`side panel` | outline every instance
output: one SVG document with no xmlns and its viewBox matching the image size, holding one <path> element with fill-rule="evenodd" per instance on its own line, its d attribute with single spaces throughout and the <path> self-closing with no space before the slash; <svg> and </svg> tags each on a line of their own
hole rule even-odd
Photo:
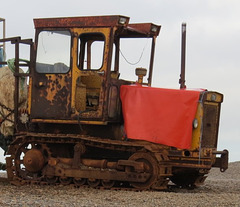
<svg viewBox="0 0 240 207">
<path fill-rule="evenodd" d="M 219 123 L 220 113 L 221 104 L 223 100 L 223 95 L 219 93 L 215 92 L 204 92 L 198 106 L 197 112 L 195 118 L 198 122 L 198 127 L 195 129 L 193 129 L 192 143 L 191 150 L 198 150 L 201 148 L 217 148 L 218 134 Z"/>
<path fill-rule="evenodd" d="M 71 109 L 71 71 L 66 74 L 41 74 L 35 73 L 33 78 L 32 91 L 31 118 L 52 119 L 50 118 L 58 119 L 70 119 Z"/>
<path fill-rule="evenodd" d="M 70 30 L 63 29 L 59 30 L 53 28 L 46 30 L 42 29 L 36 31 L 36 52 L 35 63 L 34 68 L 32 72 L 32 76 L 30 88 L 31 94 L 30 98 L 31 100 L 30 109 L 31 119 L 53 119 L 57 120 L 70 119 L 71 113 L 71 81 L 72 77 L 71 58 L 72 37 Z"/>
<path fill-rule="evenodd" d="M 202 137 L 202 129 L 201 125 L 202 126 L 203 110 L 203 105 L 200 103 L 198 103 L 197 111 L 196 114 L 195 119 L 197 120 L 198 126 L 198 127 L 194 129 L 193 127 L 192 141 L 191 150 L 199 150 L 201 135 Z"/>
<path fill-rule="evenodd" d="M 211 148 L 217 148 L 218 134 L 219 123 L 220 111 L 220 103 L 214 103 L 208 102 L 204 104 L 203 128 L 202 143 L 202 147 Z"/>
</svg>

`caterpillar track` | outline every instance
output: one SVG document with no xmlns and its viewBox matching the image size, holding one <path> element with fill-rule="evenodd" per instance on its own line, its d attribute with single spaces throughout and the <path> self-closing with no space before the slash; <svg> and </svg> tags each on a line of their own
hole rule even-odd
<svg viewBox="0 0 240 207">
<path fill-rule="evenodd" d="M 164 149 L 159 146 L 144 142 L 138 142 L 111 140 L 85 136 L 81 135 L 76 135 L 27 133 L 27 134 L 18 135 L 9 148 L 7 160 L 7 172 L 9 180 L 14 184 L 24 184 L 28 183 L 43 184 L 58 184 L 69 185 L 73 184 L 77 186 L 87 185 L 96 188 L 101 186 L 108 189 L 115 188 L 124 188 L 130 186 L 136 190 L 145 190 L 150 189 L 161 190 L 167 188 L 168 178 L 171 174 L 171 167 L 168 161 L 168 157 L 164 153 Z M 94 158 L 92 151 L 97 152 L 98 159 Z M 67 147 L 68 151 L 64 151 Z"/>
</svg>

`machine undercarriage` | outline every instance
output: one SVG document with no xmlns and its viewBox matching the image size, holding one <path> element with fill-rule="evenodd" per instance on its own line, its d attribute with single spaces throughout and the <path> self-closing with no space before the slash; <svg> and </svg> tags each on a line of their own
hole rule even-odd
<svg viewBox="0 0 240 207">
<path fill-rule="evenodd" d="M 28 133 L 28 134 L 19 135 L 9 147 L 9 151 L 10 157 L 7 158 L 7 167 L 8 177 L 12 183 L 47 183 L 49 184 L 60 183 L 64 185 L 74 183 L 77 187 L 86 184 L 92 187 L 96 187 L 101 185 L 105 188 L 111 188 L 115 186 L 130 185 L 138 190 L 153 189 L 167 189 L 168 179 L 171 174 L 171 166 L 167 157 L 164 152 L 164 148 L 158 147 L 150 143 L 112 140 L 93 137 L 88 137 L 80 135 L 67 135 L 61 134 L 57 135 L 51 134 L 40 134 Z"/>
</svg>

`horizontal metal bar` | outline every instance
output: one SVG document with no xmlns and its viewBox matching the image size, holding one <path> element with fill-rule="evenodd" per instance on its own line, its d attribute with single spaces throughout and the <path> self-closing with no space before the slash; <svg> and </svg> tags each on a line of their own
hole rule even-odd
<svg viewBox="0 0 240 207">
<path fill-rule="evenodd" d="M 13 41 L 20 41 L 21 39 L 22 38 L 18 36 L 16 37 L 12 37 L 8 38 L 0 39 L 0 42 L 4 42 Z"/>
<path fill-rule="evenodd" d="M 222 150 L 224 151 L 213 151 L 212 154 L 214 154 L 219 155 L 217 154 L 221 155 L 228 154 L 228 151 L 226 150 Z"/>
<path fill-rule="evenodd" d="M 118 171 L 102 170 L 94 170 L 84 169 L 64 168 L 58 168 L 58 171 L 56 168 L 55 171 L 52 175 L 52 171 L 46 170 L 46 172 L 44 174 L 47 176 L 53 176 L 51 175 L 57 176 L 76 177 L 94 179 L 100 179 L 125 181 L 134 182 L 145 182 L 149 179 L 150 175 L 150 173 L 145 173 L 125 172 Z"/>
<path fill-rule="evenodd" d="M 33 40 L 31 39 L 25 39 L 18 41 L 23 44 L 29 44 L 29 45 L 33 44 Z"/>
<path fill-rule="evenodd" d="M 29 67 L 31 65 L 27 63 L 23 64 L 20 63 L 19 66 L 25 67 Z M 6 60 L 5 62 L 0 62 L 0 64 L 1 64 L 4 65 L 2 64 L 6 65 L 7 65 L 7 64 Z"/>
<path fill-rule="evenodd" d="M 46 119 L 32 119 L 32 122 L 37 123 L 52 123 L 67 124 L 86 124 L 101 125 L 107 125 L 107 122 L 97 121 L 86 121 L 80 120 L 82 121 L 74 120 L 62 120 Z"/>
<path fill-rule="evenodd" d="M 26 77 L 30 75 L 30 73 L 14 73 L 14 76 L 21 77 Z"/>
</svg>

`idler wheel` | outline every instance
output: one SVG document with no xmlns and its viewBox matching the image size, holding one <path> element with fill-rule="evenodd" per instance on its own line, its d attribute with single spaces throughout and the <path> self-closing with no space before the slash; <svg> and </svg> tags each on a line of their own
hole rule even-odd
<svg viewBox="0 0 240 207">
<path fill-rule="evenodd" d="M 143 162 L 145 166 L 145 168 L 144 172 L 148 173 L 152 174 L 151 175 L 147 181 L 142 183 L 140 182 L 130 182 L 131 186 L 137 189 L 143 190 L 148 189 L 152 188 L 151 187 L 157 180 L 159 172 L 158 164 L 155 158 L 150 155 L 150 154 L 142 152 L 138 152 L 130 156 L 129 160 L 140 162 Z M 126 172 L 134 172 L 134 170 L 130 167 L 126 167 Z"/>
<path fill-rule="evenodd" d="M 41 151 L 37 149 L 32 149 L 28 151 L 27 151 L 23 159 L 23 163 L 26 169 L 30 172 L 34 173 L 39 171 L 43 168 L 44 164 L 44 157 Z"/>
</svg>

